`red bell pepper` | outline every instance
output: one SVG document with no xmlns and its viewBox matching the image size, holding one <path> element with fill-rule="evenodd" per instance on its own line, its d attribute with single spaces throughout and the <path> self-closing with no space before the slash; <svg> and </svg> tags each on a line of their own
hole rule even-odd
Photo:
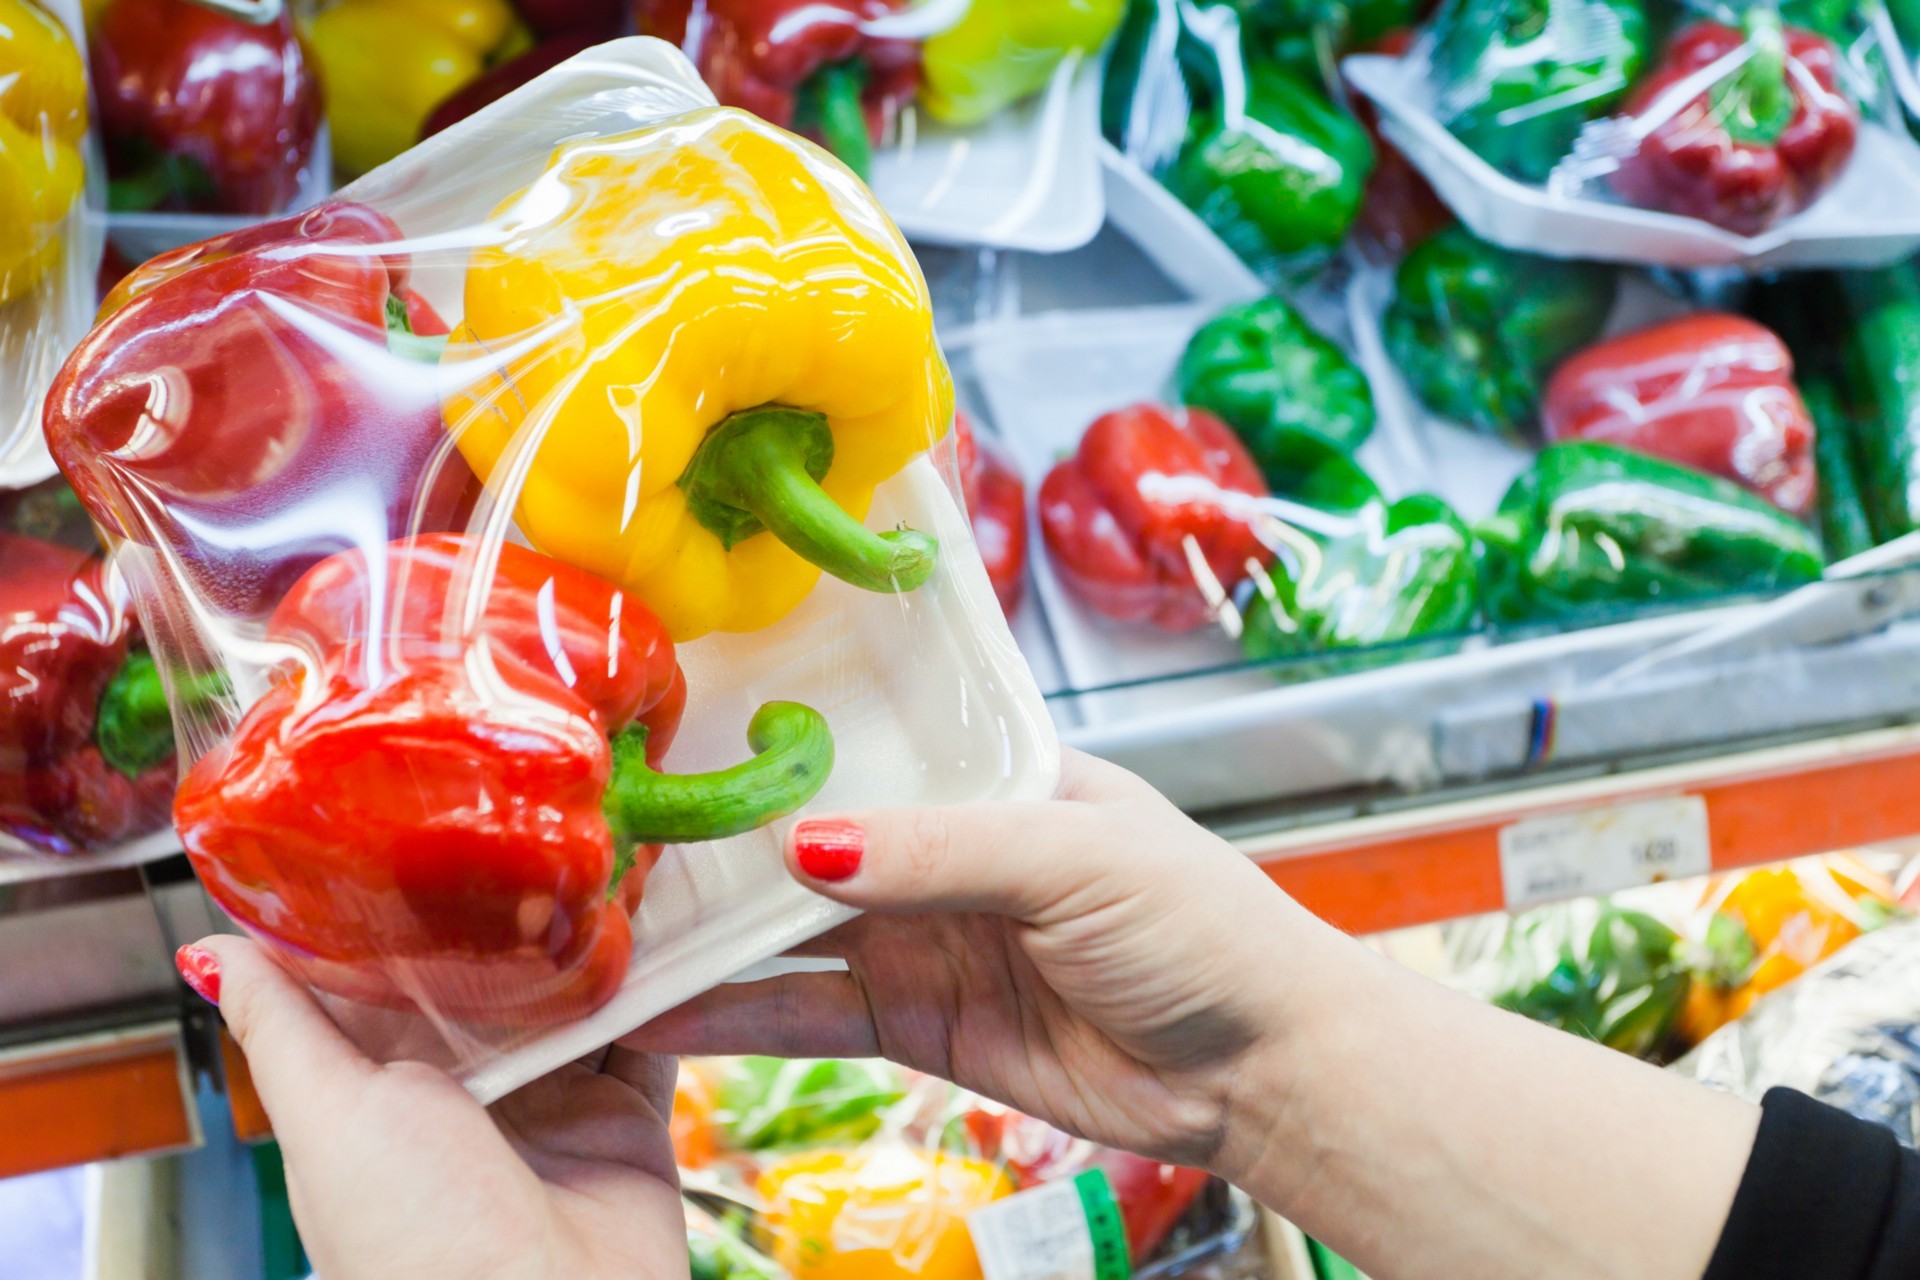
<svg viewBox="0 0 1920 1280">
<path fill-rule="evenodd" d="M 187 0 L 112 0 L 100 19 L 91 44 L 92 78 L 109 159 L 111 209 L 143 210 L 161 207 L 238 214 L 270 214 L 284 209 L 296 196 L 311 158 L 322 115 L 322 96 L 313 64 L 294 27 L 289 6 L 273 21 L 257 25 Z"/>
<path fill-rule="evenodd" d="M 1542 405 L 1543 426 L 1548 440 L 1600 440 L 1735 480 L 1793 516 L 1806 515 L 1816 500 L 1815 424 L 1792 379 L 1794 366 L 1789 349 L 1771 330 L 1747 318 L 1719 313 L 1698 313 L 1592 345 L 1563 363 L 1550 381 Z"/>
<path fill-rule="evenodd" d="M 959 470 L 974 537 L 1003 612 L 1011 618 L 1021 601 L 1027 550 L 1026 492 L 1023 480 L 992 443 L 979 441 L 964 413 L 955 417 L 955 437 Z"/>
<path fill-rule="evenodd" d="M 1698 218 L 1738 234 L 1753 235 L 1811 204 L 1834 182 L 1854 152 L 1859 113 L 1838 86 L 1839 52 L 1829 40 L 1811 32 L 1781 25 L 1772 10 L 1754 9 L 1744 29 L 1703 21 L 1684 28 L 1671 42 L 1664 63 L 1639 85 L 1624 108 L 1646 130 L 1636 151 L 1624 158 L 1611 181 L 1618 195 L 1632 205 Z M 1752 54 L 1741 66 L 1688 97 L 1681 83 L 1751 42 Z"/>
<path fill-rule="evenodd" d="M 314 562 L 351 544 L 381 543 L 410 529 L 433 531 L 462 527 L 479 486 L 443 428 L 432 335 L 447 327 L 407 285 L 407 260 L 382 250 L 402 237 L 390 219 L 362 205 L 332 204 L 161 255 L 133 272 L 107 297 L 100 322 L 57 374 L 43 413 L 48 445 L 69 481 L 100 525 L 134 541 L 169 549 L 200 600 L 227 614 L 259 618 Z"/>
<path fill-rule="evenodd" d="M 514 0 L 514 7 L 535 36 L 543 41 L 562 35 L 582 35 L 601 41 L 618 36 L 624 16 L 625 5 L 622 0 Z"/>
<path fill-rule="evenodd" d="M 556 35 L 543 40 L 531 48 L 494 66 L 454 93 L 433 110 L 421 128 L 421 138 L 432 136 L 502 97 L 577 54 L 603 41 L 606 37 L 597 30 Z"/>
<path fill-rule="evenodd" d="M 814 135 L 863 178 L 870 168 L 871 150 L 918 88 L 921 50 L 914 40 L 870 37 L 863 25 L 903 7 L 903 0 L 704 0 L 696 14 L 693 0 L 635 0 L 638 30 L 683 46 L 721 103 L 743 108 L 776 125 Z"/>
<path fill-rule="evenodd" d="M 1380 132 L 1377 109 L 1363 94 L 1350 94 L 1354 115 L 1374 143 L 1375 163 L 1367 182 L 1358 221 L 1363 228 L 1386 249 L 1395 254 L 1405 253 L 1455 221 L 1451 211 L 1413 164 Z M 1415 41 L 1413 28 L 1402 27 L 1388 32 L 1359 52 L 1404 56 Z"/>
<path fill-rule="evenodd" d="M 603 1003 L 621 983 L 631 955 L 630 914 L 661 843 L 716 839 L 754 829 L 798 808 L 826 781 L 833 743 L 820 715 L 792 702 L 763 706 L 748 729 L 754 758 L 719 774 L 668 776 L 654 771 L 677 729 L 687 690 L 667 632 L 639 600 L 598 578 L 524 548 L 442 533 L 396 542 L 369 556 L 357 550 L 326 559 L 304 576 L 273 613 L 266 635 L 296 653 L 226 742 L 193 765 L 177 796 L 174 818 L 203 885 L 224 910 L 255 933 L 279 943 L 309 982 L 336 995 L 509 1026 L 575 1017 Z"/>
<path fill-rule="evenodd" d="M 164 827 L 175 776 L 172 725 L 158 671 L 142 643 L 122 585 L 96 555 L 38 539 L 0 531 L 0 829 L 48 852 L 65 853 L 115 844 Z"/>
<path fill-rule="evenodd" d="M 1039 496 L 1040 527 L 1054 567 L 1065 585 L 1094 610 L 1122 621 L 1148 621 L 1170 630 L 1191 629 L 1218 615 L 1235 585 L 1272 558 L 1256 533 L 1258 499 L 1269 494 L 1257 466 L 1235 434 L 1214 415 L 1199 409 L 1172 410 L 1142 403 L 1101 417 L 1088 428 L 1073 456 L 1057 464 L 1044 479 Z"/>
</svg>

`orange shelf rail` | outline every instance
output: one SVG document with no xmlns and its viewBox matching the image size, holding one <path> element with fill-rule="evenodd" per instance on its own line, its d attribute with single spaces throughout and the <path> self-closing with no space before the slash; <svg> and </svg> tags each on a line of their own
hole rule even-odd
<svg viewBox="0 0 1920 1280">
<path fill-rule="evenodd" d="M 172 1021 L 38 1044 L 0 1054 L 0 1177 L 7 1177 L 76 1164 L 184 1149 L 199 1144 L 200 1135 L 180 1023 Z"/>
</svg>

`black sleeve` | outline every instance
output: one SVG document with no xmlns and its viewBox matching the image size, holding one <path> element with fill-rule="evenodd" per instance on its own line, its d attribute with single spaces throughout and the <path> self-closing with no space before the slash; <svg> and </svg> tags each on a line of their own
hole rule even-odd
<svg viewBox="0 0 1920 1280">
<path fill-rule="evenodd" d="M 1920 1275 L 1920 1156 L 1899 1146 L 1891 1132 L 1788 1089 L 1774 1088 L 1765 1095 L 1756 1142 L 1704 1280 L 1909 1280 Z"/>
</svg>

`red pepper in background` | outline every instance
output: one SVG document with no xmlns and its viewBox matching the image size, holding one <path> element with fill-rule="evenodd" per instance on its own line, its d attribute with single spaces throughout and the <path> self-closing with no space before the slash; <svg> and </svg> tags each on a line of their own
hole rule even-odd
<svg viewBox="0 0 1920 1280">
<path fill-rule="evenodd" d="M 778 126 L 812 135 L 863 178 L 870 169 L 871 146 L 880 140 L 899 111 L 916 93 L 920 74 L 920 47 L 914 40 L 869 37 L 862 25 L 902 8 L 902 0 L 705 0 L 696 16 L 692 0 L 634 0 L 637 30 L 683 46 L 721 103 L 742 108 Z"/>
<path fill-rule="evenodd" d="M 1380 133 L 1377 108 L 1363 95 L 1355 93 L 1349 95 L 1354 114 L 1373 142 L 1376 160 L 1367 182 L 1358 223 L 1381 244 L 1395 254 L 1404 253 L 1455 221 L 1454 215 L 1410 161 Z M 1389 32 L 1359 52 L 1404 56 L 1415 40 L 1414 29 L 1402 27 Z"/>
<path fill-rule="evenodd" d="M 955 415 L 955 441 L 964 495 L 976 543 L 1003 611 L 1010 618 L 1016 610 L 1022 597 L 1027 547 L 1026 492 L 1023 481 L 993 443 L 979 440 L 964 413 Z"/>
<path fill-rule="evenodd" d="M 98 557 L 73 548 L 0 531 L 0 829 L 48 852 L 65 853 L 115 844 L 164 827 L 175 776 L 172 725 L 157 669 L 145 649 L 121 586 Z"/>
<path fill-rule="evenodd" d="M 379 251 L 402 235 L 387 217 L 362 205 L 332 204 L 161 255 L 134 271 L 108 295 L 101 320 L 58 373 L 43 411 L 48 444 L 65 475 L 99 524 L 134 541 L 168 547 L 199 597 L 229 615 L 261 617 L 296 579 L 322 557 L 357 543 L 383 542 L 412 528 L 428 531 L 461 527 L 479 486 L 442 426 L 440 394 L 429 335 L 447 328 L 407 285 L 407 259 Z"/>
<path fill-rule="evenodd" d="M 1624 158 L 1611 181 L 1620 197 L 1632 205 L 1698 218 L 1738 234 L 1753 235 L 1813 203 L 1838 176 L 1854 152 L 1859 113 L 1838 87 L 1839 52 L 1827 38 L 1795 27 L 1782 28 L 1772 11 L 1754 10 L 1745 30 L 1712 22 L 1696 23 L 1682 30 L 1669 45 L 1665 61 L 1634 92 L 1623 110 L 1648 126 L 1636 152 Z M 1676 85 L 1751 42 L 1753 55 L 1737 69 L 1684 102 L 1668 102 Z"/>
<path fill-rule="evenodd" d="M 432 136 L 502 97 L 577 54 L 603 41 L 606 37 L 596 31 L 564 34 L 546 39 L 532 48 L 491 68 L 446 99 L 431 113 L 421 128 L 421 138 Z"/>
<path fill-rule="evenodd" d="M 610 39 L 619 34 L 625 10 L 624 0 L 514 0 L 514 8 L 536 37 L 543 40 L 562 35 L 590 36 L 590 43 Z"/>
<path fill-rule="evenodd" d="M 295 198 L 311 157 L 322 116 L 322 97 L 316 74 L 287 8 L 272 22 L 257 25 L 186 0 L 112 0 L 91 39 L 91 73 L 112 176 L 108 203 L 113 210 L 168 208 L 239 214 L 268 214 L 281 211 Z"/>
<path fill-rule="evenodd" d="M 1074 455 L 1054 466 L 1038 493 L 1041 530 L 1053 564 L 1064 584 L 1092 609 L 1121 621 L 1149 621 L 1168 630 L 1193 629 L 1215 616 L 1234 586 L 1271 557 L 1252 529 L 1253 501 L 1269 494 L 1256 465 L 1231 429 L 1207 411 L 1142 404 L 1102 416 L 1087 429 Z"/>
<path fill-rule="evenodd" d="M 654 772 L 678 728 L 687 687 L 665 630 L 637 598 L 592 575 L 509 543 L 489 570 L 487 546 L 460 534 L 405 539 L 368 555 L 354 550 L 322 561 L 279 604 L 267 637 L 299 651 L 228 739 L 191 768 L 175 802 L 175 820 L 203 886 L 234 919 L 277 943 L 314 986 L 352 998 L 516 1026 L 580 1016 L 610 998 L 627 970 L 632 946 L 629 918 L 661 843 L 723 838 L 764 825 L 812 798 L 832 765 L 831 739 L 819 714 L 790 702 L 763 706 L 748 733 L 755 758 L 719 774 L 671 776 Z M 458 629 L 474 594 L 485 599 L 472 636 Z"/>
<path fill-rule="evenodd" d="M 1794 365 L 1788 348 L 1770 329 L 1741 316 L 1700 312 L 1587 347 L 1559 366 L 1545 393 L 1541 415 L 1547 440 L 1600 440 L 1735 480 L 1790 514 L 1800 516 L 1812 510 L 1817 494 L 1814 422 L 1792 379 Z"/>
</svg>

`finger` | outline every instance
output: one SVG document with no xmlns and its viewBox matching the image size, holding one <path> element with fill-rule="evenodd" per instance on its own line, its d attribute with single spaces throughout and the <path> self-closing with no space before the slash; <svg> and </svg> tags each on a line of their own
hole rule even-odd
<svg viewBox="0 0 1920 1280">
<path fill-rule="evenodd" d="M 677 1057 L 670 1054 L 641 1052 L 617 1045 L 608 1046 L 603 1072 L 622 1082 L 639 1094 L 663 1122 L 672 1114 L 679 1065 Z"/>
<path fill-rule="evenodd" d="M 721 985 L 670 1011 L 615 1042 L 623 1050 L 686 1055 L 747 1054 L 786 1057 L 870 1057 L 880 1055 L 877 1035 L 866 999 L 850 973 L 832 972 L 792 974 L 751 983 Z"/>
</svg>

